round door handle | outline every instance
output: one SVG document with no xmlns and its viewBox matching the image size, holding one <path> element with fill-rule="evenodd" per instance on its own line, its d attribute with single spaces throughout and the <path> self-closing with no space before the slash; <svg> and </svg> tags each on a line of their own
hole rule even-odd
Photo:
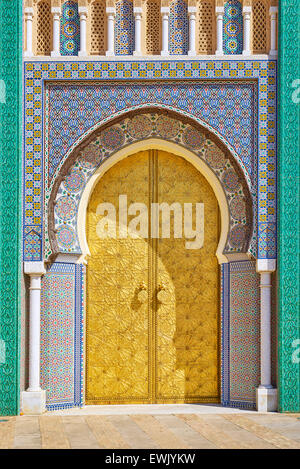
<svg viewBox="0 0 300 469">
<path fill-rule="evenodd" d="M 137 295 L 138 299 L 140 303 L 145 303 L 148 299 L 147 287 L 145 283 L 144 282 L 140 284 L 139 291 Z"/>
<path fill-rule="evenodd" d="M 158 286 L 157 299 L 160 303 L 164 304 L 168 302 L 169 294 L 167 290 L 167 286 L 163 283 L 162 283 Z"/>
</svg>

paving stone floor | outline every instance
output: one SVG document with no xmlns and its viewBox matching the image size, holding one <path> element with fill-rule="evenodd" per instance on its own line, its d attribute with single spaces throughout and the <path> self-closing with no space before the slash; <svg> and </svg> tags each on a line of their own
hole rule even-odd
<svg viewBox="0 0 300 469">
<path fill-rule="evenodd" d="M 224 409 L 218 407 L 172 406 L 167 407 L 124 406 L 119 409 L 108 407 L 88 408 L 65 411 L 49 412 L 41 416 L 0 417 L 0 449 L 14 448 L 51 449 L 89 448 L 108 449 L 196 449 L 220 449 L 300 449 L 300 414 L 262 414 L 255 412 Z"/>
</svg>

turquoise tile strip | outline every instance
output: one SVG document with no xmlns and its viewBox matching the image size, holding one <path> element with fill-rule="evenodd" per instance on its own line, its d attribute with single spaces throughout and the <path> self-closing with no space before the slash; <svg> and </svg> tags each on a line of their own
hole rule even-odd
<svg viewBox="0 0 300 469">
<path fill-rule="evenodd" d="M 19 348 L 20 328 L 20 232 L 21 216 L 20 206 L 21 145 L 21 81 L 22 27 L 22 3 L 18 0 L 1 0 L 0 5 L 0 264 L 1 268 L 0 283 L 0 415 L 16 415 L 19 411 L 19 364 L 20 352 Z"/>
<path fill-rule="evenodd" d="M 243 48 L 243 26 L 242 3 L 238 0 L 228 0 L 224 5 L 225 13 L 224 11 L 223 30 L 224 51 L 225 55 L 242 54 Z"/>
<path fill-rule="evenodd" d="M 300 123 L 300 50 L 299 46 L 300 32 L 300 0 L 281 0 L 279 11 L 279 118 L 279 332 L 279 411 L 284 412 L 300 412 L 300 310 L 299 306 L 300 290 L 300 183 L 300 137 L 299 133 Z"/>
<path fill-rule="evenodd" d="M 61 55 L 66 56 L 77 56 L 80 48 L 80 22 L 78 10 L 78 4 L 73 1 L 68 1 L 63 4 L 62 8 L 61 29 L 61 40 L 60 49 Z"/>
</svg>

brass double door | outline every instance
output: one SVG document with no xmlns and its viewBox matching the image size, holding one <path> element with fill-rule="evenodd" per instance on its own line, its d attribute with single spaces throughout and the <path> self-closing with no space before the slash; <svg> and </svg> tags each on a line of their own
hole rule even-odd
<svg viewBox="0 0 300 469">
<path fill-rule="evenodd" d="M 219 221 L 218 204 L 212 189 L 205 178 L 186 160 L 162 151 L 150 150 L 137 153 L 119 162 L 106 172 L 97 185 L 89 202 L 87 216 L 87 238 L 91 255 L 88 261 L 87 277 L 86 396 L 87 404 L 170 403 L 219 402 L 219 288 L 217 259 L 215 255 L 219 236 Z M 151 203 L 156 203 L 204 204 L 204 243 L 200 249 L 186 249 L 186 238 L 175 239 L 171 222 L 171 238 L 151 238 Z M 124 236 L 124 226 L 117 227 L 117 238 L 100 238 L 96 226 L 103 217 L 97 209 L 101 203 L 111 203 L 116 209 L 116 222 L 119 216 L 119 195 L 126 195 L 128 207 L 134 203 L 143 203 L 148 208 L 149 234 L 148 238 Z M 128 226 L 135 215 L 128 214 Z"/>
</svg>

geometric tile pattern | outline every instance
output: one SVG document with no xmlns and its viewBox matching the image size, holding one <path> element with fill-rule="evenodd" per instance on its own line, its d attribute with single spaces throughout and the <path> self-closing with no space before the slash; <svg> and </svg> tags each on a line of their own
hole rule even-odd
<svg viewBox="0 0 300 469">
<path fill-rule="evenodd" d="M 216 80 L 209 82 L 194 82 L 192 89 L 189 83 L 169 83 L 149 84 L 143 87 L 130 83 L 119 83 L 115 86 L 107 83 L 103 84 L 96 83 L 69 83 L 63 86 L 59 83 L 49 84 L 46 88 L 46 99 L 45 112 L 48 118 L 47 131 L 47 137 L 45 151 L 48 157 L 48 166 L 49 182 L 69 148 L 87 131 L 108 117 L 136 106 L 141 107 L 147 103 L 159 104 L 163 107 L 171 106 L 183 113 L 189 113 L 194 117 L 199 118 L 222 135 L 240 157 L 247 176 L 255 183 L 256 169 L 256 160 L 254 156 L 256 152 L 257 138 L 255 130 L 257 126 L 257 87 L 255 82 L 244 83 L 237 81 L 233 83 L 228 80 L 219 84 Z"/>
<path fill-rule="evenodd" d="M 252 165 L 257 158 L 258 168 L 258 179 L 252 191 L 258 194 L 258 222 L 259 258 L 276 258 L 276 249 L 270 249 L 271 244 L 264 243 L 261 231 L 265 231 L 265 224 L 272 229 L 276 221 L 276 72 L 276 61 L 262 60 L 234 60 L 142 61 L 133 60 L 124 62 L 95 61 L 65 62 L 25 62 L 25 84 L 24 88 L 25 98 L 25 126 L 26 130 L 24 152 L 24 226 L 43 226 L 42 219 L 44 195 L 43 190 L 43 181 L 44 175 L 47 183 L 47 173 L 43 174 L 43 148 L 48 146 L 47 134 L 44 141 L 43 130 L 49 116 L 44 115 L 44 93 L 46 80 L 64 81 L 71 85 L 73 80 L 80 80 L 88 85 L 94 80 L 104 88 L 107 95 L 106 100 L 97 102 L 108 111 L 99 113 L 97 124 L 91 122 L 89 126 L 98 126 L 113 117 L 128 110 L 128 102 L 134 108 L 145 107 L 146 101 L 163 107 L 172 108 L 188 115 L 209 128 L 199 115 L 207 106 L 203 106 L 203 99 L 198 99 L 199 93 L 196 84 L 227 79 L 232 80 L 232 86 L 240 80 L 256 80 L 258 96 L 257 122 L 255 133 L 258 137 L 258 155 L 252 154 L 250 160 Z M 229 138 L 233 141 L 236 130 L 234 124 L 227 125 L 221 120 L 218 128 L 212 126 L 214 131 L 227 145 L 235 156 L 242 161 L 243 153 L 238 153 L 229 142 Z M 212 107 L 216 120 L 220 111 L 227 104 L 217 96 Z M 64 159 L 83 136 L 78 134 L 74 143 L 64 144 Z M 188 85 L 190 98 L 189 106 L 185 111 L 188 101 L 181 99 L 182 91 Z M 132 95 L 127 103 L 125 97 L 126 88 L 120 88 L 120 84 L 131 87 Z M 73 121 L 69 107 L 67 114 L 69 121 L 68 132 L 72 131 Z M 169 85 L 169 91 L 162 92 L 162 85 Z M 229 131 L 233 133 L 232 137 L 222 135 Z M 232 121 L 237 112 L 232 108 Z M 204 86 L 209 94 L 210 86 Z M 109 79 L 109 91 L 106 83 Z M 222 80 L 218 85 L 222 87 Z M 82 134 L 86 131 L 82 127 Z M 181 79 L 180 83 L 175 79 Z"/>
<path fill-rule="evenodd" d="M 170 4 L 169 31 L 169 51 L 170 55 L 186 55 L 188 51 L 188 8 L 186 0 L 173 0 Z"/>
<path fill-rule="evenodd" d="M 0 1 L 0 78 L 0 116 L 0 240 L 0 262 L 2 272 L 0 278 L 0 398 L 0 415 L 18 415 L 20 406 L 20 352 L 21 306 L 20 265 L 20 237 L 22 199 L 20 191 L 22 185 L 21 166 L 21 151 L 23 130 L 21 125 L 22 113 L 22 93 L 20 84 L 22 80 L 22 35 L 23 15 L 22 2 L 14 0 L 7 2 Z M 6 357 L 3 356 L 5 346 Z M 4 437 L 0 436 L 2 442 Z"/>
<path fill-rule="evenodd" d="M 78 3 L 70 0 L 63 3 L 62 8 L 61 26 L 60 41 L 60 51 L 61 55 L 69 56 L 77 56 L 80 46 L 80 21 L 78 11 Z"/>
<path fill-rule="evenodd" d="M 54 213 L 54 226 L 58 251 L 64 253 L 81 253 L 77 233 L 77 223 L 78 209 L 83 191 L 89 179 L 102 162 L 115 152 L 135 142 L 150 138 L 159 138 L 176 143 L 192 152 L 207 163 L 222 185 L 226 196 L 230 213 L 230 234 L 223 253 L 246 252 L 251 234 L 252 221 L 247 215 L 246 206 L 252 205 L 252 201 L 246 200 L 247 196 L 239 179 L 239 174 L 221 149 L 204 135 L 199 129 L 183 122 L 174 116 L 170 117 L 163 114 L 153 113 L 147 113 L 124 119 L 94 134 L 93 140 L 84 147 L 68 171 L 68 175 L 61 181 L 56 195 Z M 45 249 L 45 260 L 53 253 L 50 245 L 46 242 Z M 53 213 L 50 214 L 52 220 Z"/>
<path fill-rule="evenodd" d="M 234 262 L 222 265 L 222 286 L 221 290 L 222 306 L 222 405 L 232 407 L 255 408 L 256 396 L 256 390 L 260 381 L 260 305 L 259 276 L 255 269 L 255 261 L 244 261 L 240 262 Z"/>
<path fill-rule="evenodd" d="M 224 8 L 223 33 L 224 53 L 225 55 L 236 54 L 242 54 L 243 48 L 243 22 L 242 5 L 240 0 L 229 0 L 225 3 Z"/>
<path fill-rule="evenodd" d="M 116 3 L 115 35 L 115 55 L 132 55 L 134 48 L 134 43 L 135 25 L 133 11 L 133 4 L 132 0 L 118 0 Z"/>
<path fill-rule="evenodd" d="M 300 170 L 299 159 L 300 137 L 299 131 L 300 121 L 299 90 L 300 64 L 300 49 L 296 46 L 298 42 L 300 26 L 300 3 L 296 0 L 291 0 L 287 2 L 280 2 L 279 13 L 279 41 L 280 45 L 279 54 L 279 73 L 280 85 L 279 108 L 279 144 L 280 152 L 279 157 L 280 165 L 279 180 L 280 186 L 278 210 L 280 214 L 279 231 L 279 251 L 280 255 L 279 270 L 279 319 L 278 328 L 279 342 L 278 353 L 279 371 L 278 375 L 279 385 L 279 412 L 300 412 L 300 374 L 299 351 L 300 325 L 300 261 L 299 250 L 300 228 Z"/>
<path fill-rule="evenodd" d="M 42 244 L 42 226 L 27 226 L 24 230 L 23 250 L 25 258 L 29 261 L 40 261 L 40 255 Z"/>
<path fill-rule="evenodd" d="M 42 278 L 41 303 L 41 387 L 47 391 L 47 410 L 55 410 L 61 408 L 68 408 L 82 405 L 83 352 L 83 269 L 81 265 L 65 263 L 53 263 Z"/>
</svg>

